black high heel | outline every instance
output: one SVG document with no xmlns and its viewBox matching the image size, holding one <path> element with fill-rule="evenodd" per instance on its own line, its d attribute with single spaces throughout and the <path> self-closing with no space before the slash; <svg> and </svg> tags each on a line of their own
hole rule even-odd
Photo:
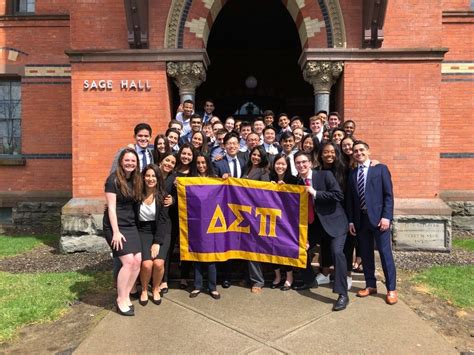
<svg viewBox="0 0 474 355">
<path fill-rule="evenodd" d="M 122 311 L 119 306 L 117 302 L 116 302 L 115 306 L 116 304 L 117 313 L 123 316 L 132 316 L 136 315 L 134 313 L 134 309 L 133 311 L 130 307 L 128 311 Z"/>
<path fill-rule="evenodd" d="M 272 282 L 270 288 L 273 289 L 279 288 L 283 285 L 283 281 L 281 279 L 280 282 L 276 284 Z"/>
</svg>

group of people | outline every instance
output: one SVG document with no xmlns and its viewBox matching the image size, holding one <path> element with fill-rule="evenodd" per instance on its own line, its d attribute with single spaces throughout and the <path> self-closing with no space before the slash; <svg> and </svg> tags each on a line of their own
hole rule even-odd
<svg viewBox="0 0 474 355">
<path fill-rule="evenodd" d="M 362 264 L 367 287 L 358 291 L 357 296 L 365 297 L 377 292 L 376 285 L 374 255 L 374 240 L 380 253 L 387 289 L 386 302 L 394 305 L 397 301 L 395 266 L 392 254 L 390 225 L 393 218 L 393 194 L 390 172 L 384 164 L 370 159 L 369 144 L 355 138 L 356 123 L 350 119 L 342 122 L 338 113 L 321 111 L 309 118 L 309 130 L 299 116 L 290 118 L 285 112 L 277 116 L 271 111 L 266 111 L 251 122 L 237 120 L 229 116 L 223 121 L 214 114 L 214 103 L 210 100 L 206 101 L 202 115 L 195 113 L 193 100 L 186 100 L 179 108 L 175 119 L 170 120 L 166 133 L 156 135 L 152 144 L 152 128 L 144 122 L 134 128 L 134 143 L 120 150 L 115 159 L 105 185 L 107 208 L 104 215 L 104 234 L 113 252 L 117 291 L 116 307 L 120 315 L 135 315 L 130 296 L 136 293 L 141 305 L 146 305 L 150 299 L 157 306 L 167 291 L 172 255 L 179 238 L 179 225 L 176 177 L 230 177 L 266 181 L 279 184 L 303 184 L 309 195 L 307 265 L 301 272 L 302 283 L 296 285 L 293 267 L 273 265 L 274 277 L 270 287 L 284 291 L 307 289 L 334 281 L 333 292 L 339 295 L 332 309 L 336 311 L 345 309 L 349 303 L 348 292 L 352 285 L 353 262 Z M 180 262 L 180 287 L 186 290 L 191 268 L 194 268 L 194 288 L 188 295 L 193 299 L 203 291 L 203 273 L 207 267 L 208 290 L 211 298 L 220 299 L 221 295 L 217 290 L 217 272 L 219 268 L 223 288 L 231 287 L 231 277 L 242 265 L 233 260 L 223 262 Z M 261 262 L 247 261 L 245 277 L 250 283 L 252 293 L 260 293 L 265 285 Z M 320 245 L 319 272 L 315 273 L 311 263 L 316 245 Z M 141 293 L 137 292 L 137 279 L 141 285 Z M 148 288 L 151 282 L 151 298 Z M 354 248 L 357 256 L 354 260 Z"/>
</svg>

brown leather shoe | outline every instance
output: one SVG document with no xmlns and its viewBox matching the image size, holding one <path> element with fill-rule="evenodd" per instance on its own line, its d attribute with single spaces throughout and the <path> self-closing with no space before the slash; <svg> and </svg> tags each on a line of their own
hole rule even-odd
<svg viewBox="0 0 474 355">
<path fill-rule="evenodd" d="M 386 299 L 386 303 L 390 305 L 392 305 L 396 304 L 398 300 L 398 296 L 397 291 L 393 290 L 395 291 L 389 291 L 387 294 Z"/>
<path fill-rule="evenodd" d="M 375 294 L 377 293 L 377 289 L 375 288 L 368 287 L 366 288 L 357 292 L 357 296 L 363 298 L 373 294 Z"/>
</svg>

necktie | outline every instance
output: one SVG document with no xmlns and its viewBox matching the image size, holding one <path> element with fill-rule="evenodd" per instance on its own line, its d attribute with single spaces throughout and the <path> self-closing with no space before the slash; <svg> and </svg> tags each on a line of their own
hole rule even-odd
<svg viewBox="0 0 474 355">
<path fill-rule="evenodd" d="M 232 159 L 233 170 L 232 173 L 232 177 L 237 178 L 237 161 L 234 157 L 234 159 Z"/>
<path fill-rule="evenodd" d="M 314 211 L 314 203 L 313 198 L 310 194 L 308 197 L 308 224 L 309 224 L 313 223 L 315 218 Z M 311 186 L 311 180 L 307 178 L 305 178 L 305 185 L 307 186 Z"/>
<path fill-rule="evenodd" d="M 143 162 L 142 171 L 143 171 L 147 165 L 147 160 L 146 149 L 143 149 L 142 152 L 142 164 Z"/>
<path fill-rule="evenodd" d="M 365 198 L 365 186 L 364 171 L 364 167 L 362 164 L 359 168 L 357 180 L 358 184 L 358 190 L 360 202 L 360 206 L 362 210 L 366 210 L 367 208 Z"/>
</svg>

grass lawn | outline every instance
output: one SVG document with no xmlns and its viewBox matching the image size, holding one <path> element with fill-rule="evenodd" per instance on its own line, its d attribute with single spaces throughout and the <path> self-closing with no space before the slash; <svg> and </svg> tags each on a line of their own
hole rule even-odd
<svg viewBox="0 0 474 355">
<path fill-rule="evenodd" d="M 474 265 L 468 265 L 466 266 L 438 266 L 425 270 L 414 276 L 414 282 L 426 285 L 434 295 L 450 302 L 456 306 L 461 308 L 474 309 Z"/>
<path fill-rule="evenodd" d="M 5 272 L 0 272 L 0 343 L 10 340 L 15 336 L 15 332 L 24 325 L 49 321 L 57 319 L 67 311 L 71 303 L 78 299 L 87 292 L 110 292 L 111 281 L 112 276 L 110 272 L 83 273 L 79 272 L 18 274 L 12 274 Z M 24 253 L 41 245 L 55 244 L 58 236 L 8 236 L 0 235 L 0 259 Z"/>
<path fill-rule="evenodd" d="M 59 273 L 15 274 L 0 272 L 0 343 L 13 338 L 17 329 L 24 325 L 43 322 L 57 319 L 67 311 L 70 303 L 78 299 L 87 291 L 104 292 L 110 291 L 111 277 L 111 272 L 91 273 L 86 274 L 77 272 Z"/>
<path fill-rule="evenodd" d="M 452 244 L 455 247 L 465 249 L 470 251 L 474 251 L 474 239 L 453 239 Z"/>
<path fill-rule="evenodd" d="M 49 235 L 41 236 L 10 236 L 0 235 L 0 259 L 5 257 L 17 255 L 30 250 L 38 246 L 45 244 L 50 244 L 55 242 L 59 237 Z"/>
</svg>

